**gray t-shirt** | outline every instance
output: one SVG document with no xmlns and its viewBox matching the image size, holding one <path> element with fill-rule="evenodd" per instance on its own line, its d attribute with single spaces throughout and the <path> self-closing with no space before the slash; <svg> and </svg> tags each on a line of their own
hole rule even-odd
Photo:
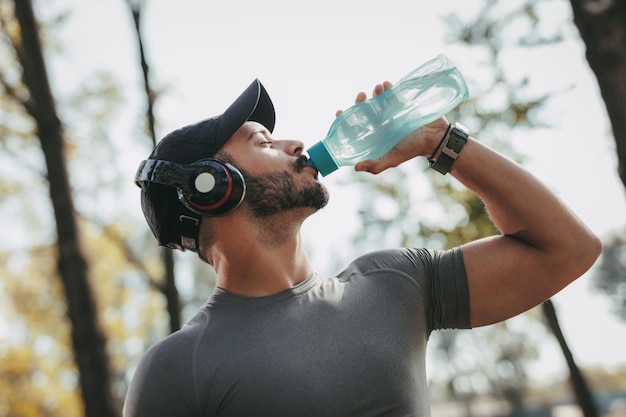
<svg viewBox="0 0 626 417">
<path fill-rule="evenodd" d="M 150 348 L 135 373 L 127 395 L 124 413 L 125 417 L 201 417 L 216 416 L 301 417 L 430 416 L 425 365 L 426 342 L 432 330 L 444 328 L 468 328 L 470 323 L 468 286 L 460 248 L 445 252 L 420 249 L 398 249 L 375 252 L 357 259 L 335 278 L 323 279 L 314 275 L 292 288 L 271 296 L 254 298 L 238 296 L 218 288 L 197 315 L 180 330 Z"/>
</svg>

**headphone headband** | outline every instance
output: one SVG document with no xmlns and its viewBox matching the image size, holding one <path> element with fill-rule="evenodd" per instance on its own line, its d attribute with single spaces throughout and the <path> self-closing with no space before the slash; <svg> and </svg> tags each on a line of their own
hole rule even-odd
<svg viewBox="0 0 626 417">
<path fill-rule="evenodd" d="M 190 194 L 192 191 L 189 186 L 189 179 L 193 174 L 195 168 L 191 165 L 184 165 L 168 161 L 151 159 L 148 159 L 141 162 L 135 177 L 135 184 L 141 188 L 142 182 L 153 182 L 174 187 L 180 190 L 185 194 Z"/>
</svg>

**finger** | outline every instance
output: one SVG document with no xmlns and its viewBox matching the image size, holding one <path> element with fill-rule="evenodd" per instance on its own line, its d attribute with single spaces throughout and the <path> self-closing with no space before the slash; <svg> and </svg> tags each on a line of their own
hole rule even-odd
<svg viewBox="0 0 626 417">
<path fill-rule="evenodd" d="M 373 92 L 374 97 L 383 93 L 387 90 L 392 87 L 392 83 L 389 81 L 385 81 L 381 84 L 377 84 L 374 89 Z"/>
<path fill-rule="evenodd" d="M 396 148 L 392 148 L 388 153 L 377 159 L 366 160 L 360 162 L 355 165 L 355 170 L 358 171 L 368 172 L 374 174 L 378 174 L 386 170 L 386 169 L 396 167 L 406 160 L 406 159 Z"/>
<path fill-rule="evenodd" d="M 358 103 L 366 100 L 367 98 L 367 97 L 366 93 L 362 92 L 359 92 L 357 95 L 356 100 L 355 98 L 355 103 Z"/>
<path fill-rule="evenodd" d="M 388 81 L 385 81 L 381 84 L 377 84 L 374 89 L 373 94 L 375 96 L 381 94 L 388 89 L 392 87 L 392 83 Z M 356 97 L 355 104 L 365 101 L 367 98 L 366 92 L 359 92 Z M 337 117 L 344 111 L 340 109 L 336 111 L 335 116 Z"/>
<path fill-rule="evenodd" d="M 358 163 L 354 166 L 355 171 L 362 172 L 368 172 L 372 174 L 377 174 L 385 170 L 380 166 L 379 161 L 375 160 L 366 160 Z"/>
<path fill-rule="evenodd" d="M 366 100 L 367 98 L 367 96 L 365 92 L 359 92 L 356 97 L 355 102 L 355 104 L 357 104 Z M 340 109 L 336 111 L 335 116 L 338 117 L 342 112 L 343 114 L 343 110 Z"/>
</svg>

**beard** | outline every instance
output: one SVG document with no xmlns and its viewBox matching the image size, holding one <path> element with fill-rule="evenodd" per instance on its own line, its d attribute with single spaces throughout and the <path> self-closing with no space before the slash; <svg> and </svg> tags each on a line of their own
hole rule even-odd
<svg viewBox="0 0 626 417">
<path fill-rule="evenodd" d="M 301 187 L 296 186 L 292 173 L 286 171 L 277 171 L 259 176 L 252 175 L 244 170 L 240 170 L 246 182 L 245 202 L 256 218 L 264 218 L 288 211 L 293 209 L 308 208 L 315 212 L 327 205 L 329 197 L 328 192 L 325 186 L 317 182 Z M 300 158 L 294 165 L 294 172 L 299 173 L 303 171 L 304 163 Z"/>
</svg>

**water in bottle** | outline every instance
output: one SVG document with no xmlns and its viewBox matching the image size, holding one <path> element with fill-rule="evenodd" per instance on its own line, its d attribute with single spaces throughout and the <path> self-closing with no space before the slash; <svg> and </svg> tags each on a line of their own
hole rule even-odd
<svg viewBox="0 0 626 417">
<path fill-rule="evenodd" d="M 339 115 L 332 124 L 326 137 L 307 150 L 310 165 L 315 167 L 323 177 L 333 172 L 341 166 L 350 166 L 367 159 L 375 159 L 385 154 L 401 139 L 409 133 L 435 120 L 449 112 L 468 97 L 468 88 L 460 72 L 445 55 L 441 54 L 434 59 L 427 62 L 401 79 L 398 83 L 380 95 L 356 104 Z"/>
</svg>

